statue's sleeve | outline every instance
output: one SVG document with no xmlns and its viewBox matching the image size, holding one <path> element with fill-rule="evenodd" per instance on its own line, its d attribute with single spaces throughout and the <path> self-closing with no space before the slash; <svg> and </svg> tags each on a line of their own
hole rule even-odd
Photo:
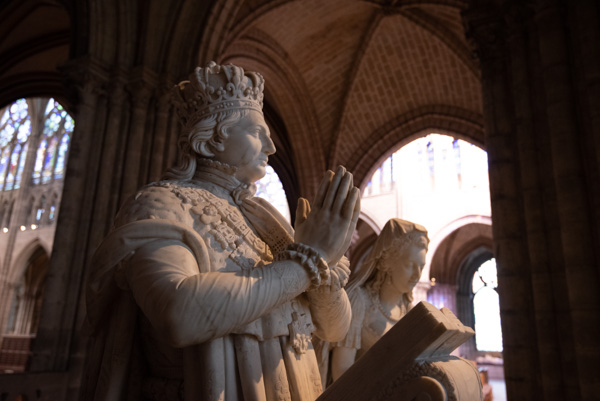
<svg viewBox="0 0 600 401">
<path fill-rule="evenodd" d="M 265 314 L 275 307 L 297 296 L 307 289 L 310 282 L 302 267 L 294 262 L 281 262 L 247 271 L 233 272 L 211 272 L 207 266 L 199 266 L 204 263 L 210 263 L 208 257 L 191 248 L 181 241 L 160 239 L 146 244 L 135 252 L 122 267 L 119 274 L 131 291 L 137 304 L 156 330 L 169 342 L 174 346 L 180 347 L 200 343 L 232 333 L 235 328 L 253 321 Z"/>
<path fill-rule="evenodd" d="M 360 287 L 357 287 L 349 292 L 348 295 L 351 305 L 352 315 L 350 326 L 345 338 L 341 341 L 336 343 L 334 347 L 343 347 L 355 349 L 357 350 L 361 348 L 361 335 L 366 309 L 366 303 L 364 290 Z"/>
</svg>

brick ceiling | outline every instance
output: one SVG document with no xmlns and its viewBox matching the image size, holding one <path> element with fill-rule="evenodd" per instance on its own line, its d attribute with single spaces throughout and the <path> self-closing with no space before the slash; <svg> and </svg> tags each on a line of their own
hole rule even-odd
<svg viewBox="0 0 600 401">
<path fill-rule="evenodd" d="M 219 17 L 224 26 L 214 28 L 220 39 L 218 61 L 230 61 L 264 73 L 267 83 L 267 100 L 272 102 L 286 125 L 299 169 L 307 172 L 343 164 L 356 171 L 358 178 L 364 178 L 379 160 L 401 143 L 425 130 L 435 130 L 456 135 L 482 146 L 483 140 L 481 119 L 482 105 L 479 70 L 467 44 L 460 14 L 465 5 L 463 1 L 391 1 L 319 0 L 285 1 L 245 0 L 227 10 L 227 18 Z M 301 158 L 309 158 L 310 162 L 303 163 Z"/>
</svg>

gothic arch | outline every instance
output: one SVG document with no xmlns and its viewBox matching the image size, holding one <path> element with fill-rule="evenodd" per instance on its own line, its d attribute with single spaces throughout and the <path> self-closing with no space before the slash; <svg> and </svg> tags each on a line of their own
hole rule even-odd
<svg viewBox="0 0 600 401">
<path fill-rule="evenodd" d="M 71 25 L 69 13 L 61 2 L 35 1 L 13 1 L 4 7 L 7 13 L 12 13 L 12 18 L 5 20 L 0 28 L 0 37 L 24 38 L 16 41 L 0 41 L 0 52 L 3 56 L 0 62 L 0 107 L 3 107 L 22 97 L 45 96 L 57 98 L 63 103 L 67 98 L 62 75 L 57 67 L 68 59 L 71 36 Z M 39 24 L 38 19 L 43 16 L 45 24 Z"/>
<path fill-rule="evenodd" d="M 29 243 L 22 249 L 17 257 L 13 259 L 12 265 L 9 271 L 9 281 L 14 282 L 18 281 L 22 277 L 26 270 L 29 264 L 30 259 L 38 253 L 43 251 L 47 258 L 49 258 L 50 252 L 51 250 L 46 248 L 46 246 L 40 240 L 36 238 Z"/>
<path fill-rule="evenodd" d="M 9 312 L 5 315 L 7 320 L 1 323 L 4 332 L 11 334 L 25 335 L 36 334 L 40 315 L 43 291 L 49 263 L 49 254 L 37 241 L 33 241 L 21 253 L 15 262 L 11 281 L 12 287 L 8 292 L 8 297 L 6 297 L 9 301 L 5 308 Z"/>
<path fill-rule="evenodd" d="M 416 139 L 433 132 L 452 136 L 474 144 L 484 149 L 483 126 L 479 116 L 464 110 L 455 109 L 448 113 L 451 108 L 440 106 L 424 108 L 414 113 L 396 117 L 379 128 L 369 136 L 369 140 L 364 142 L 355 152 L 348 163 L 348 167 L 354 174 L 356 182 L 361 182 L 361 189 L 365 188 L 369 178 L 383 160 L 396 150 Z M 372 138 L 378 138 L 374 142 Z"/>
<path fill-rule="evenodd" d="M 457 285 L 460 279 L 462 262 L 478 248 L 487 249 L 491 254 L 493 247 L 493 243 L 491 227 L 491 218 L 487 216 L 472 215 L 462 217 L 451 222 L 436 233 L 430 233 L 430 242 L 428 254 L 428 263 L 422 277 L 435 278 L 439 284 Z"/>
</svg>

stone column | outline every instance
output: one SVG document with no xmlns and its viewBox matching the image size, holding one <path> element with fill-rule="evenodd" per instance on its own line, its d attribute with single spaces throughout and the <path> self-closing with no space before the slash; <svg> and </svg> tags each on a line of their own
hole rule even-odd
<svg viewBox="0 0 600 401">
<path fill-rule="evenodd" d="M 514 103 L 508 66 L 507 29 L 501 9 L 495 9 L 488 4 L 481 4 L 481 9 L 474 6 L 466 15 L 468 34 L 473 41 L 481 64 L 486 140 L 486 149 L 488 153 L 494 246 L 494 253 L 497 261 L 500 302 L 503 336 L 505 375 L 508 398 L 512 400 L 527 399 L 537 399 L 540 388 L 537 378 L 540 367 L 535 346 L 536 340 L 531 283 L 531 276 L 524 229 L 525 224 L 522 206 L 520 172 L 522 168 L 518 155 L 515 131 Z"/>
<path fill-rule="evenodd" d="M 571 30 L 577 23 L 577 17 L 572 17 L 570 28 L 567 18 L 573 14 L 573 2 L 550 0 L 541 0 L 537 3 L 535 20 L 539 39 L 540 68 L 542 72 L 542 89 L 545 95 L 545 102 L 552 169 L 556 194 L 556 214 L 560 229 L 560 243 L 567 290 L 562 296 L 564 302 L 568 302 L 570 322 L 569 328 L 574 351 L 564 368 L 569 372 L 578 372 L 578 382 L 566 381 L 567 399 L 592 399 L 598 397 L 598 378 L 600 374 L 600 367 L 597 362 L 600 358 L 600 324 L 598 284 L 600 278 L 598 272 L 598 253 L 595 239 L 598 229 L 594 224 L 594 212 L 590 201 L 593 196 L 597 197 L 598 184 L 589 179 L 596 176 L 597 159 L 585 149 L 586 136 L 589 132 L 585 122 L 589 110 L 579 110 L 580 105 L 585 104 L 587 88 L 579 94 L 575 83 L 580 79 L 574 66 L 580 63 L 587 63 L 586 54 L 578 54 L 577 50 L 569 40 Z M 590 5 L 588 12 L 599 12 L 597 3 L 595 9 Z"/>
<path fill-rule="evenodd" d="M 98 193 L 98 175 L 100 164 L 106 113 L 105 100 L 105 87 L 108 77 L 106 68 L 88 57 L 71 62 L 64 68 L 68 78 L 69 86 L 75 89 L 72 101 L 78 107 L 74 110 L 70 110 L 76 122 L 70 149 L 60 213 L 57 223 L 54 245 L 47 277 L 42 313 L 31 369 L 35 371 L 56 370 L 65 370 L 67 366 L 81 289 L 84 267 L 90 255 L 89 242 L 90 233 L 103 228 L 93 225 L 95 200 Z"/>
<path fill-rule="evenodd" d="M 600 305 L 597 287 L 600 278 L 598 269 L 600 216 L 598 108 L 600 97 L 598 3 L 560 0 L 517 1 L 503 0 L 497 9 L 489 8 L 489 2 L 475 1 L 465 18 L 481 62 L 486 128 L 486 145 L 490 159 L 490 180 L 495 250 L 498 266 L 508 400 L 533 399 L 546 400 L 595 399 L 598 393 L 597 379 L 600 375 L 600 344 Z"/>
</svg>

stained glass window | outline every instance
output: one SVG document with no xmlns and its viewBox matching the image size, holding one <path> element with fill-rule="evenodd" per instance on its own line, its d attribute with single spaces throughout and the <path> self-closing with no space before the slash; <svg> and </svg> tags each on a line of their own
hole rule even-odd
<svg viewBox="0 0 600 401">
<path fill-rule="evenodd" d="M 55 214 L 56 212 L 56 208 L 55 204 L 52 204 L 50 207 L 50 209 L 48 219 L 50 221 L 54 221 L 56 216 Z"/>
<path fill-rule="evenodd" d="M 256 182 L 257 190 L 256 196 L 261 197 L 268 200 L 289 222 L 291 218 L 288 204 L 285 192 L 277 174 L 272 167 L 267 165 L 266 170 L 266 175 L 260 180 Z"/>
<path fill-rule="evenodd" d="M 38 148 L 37 152 L 36 161 L 34 166 L 33 179 L 34 184 L 40 184 L 41 175 L 45 153 L 47 145 L 46 139 L 42 139 Z"/>
<path fill-rule="evenodd" d="M 43 164 L 42 183 L 48 183 L 52 179 L 55 159 L 56 157 L 57 140 L 54 136 L 50 141 L 45 156 Z"/>
<path fill-rule="evenodd" d="M 22 221 L 14 222 L 21 231 L 37 229 L 41 225 L 53 222 L 57 216 L 60 199 L 56 194 L 53 183 L 64 178 L 69 149 L 74 129 L 74 122 L 62 105 L 52 98 L 30 98 L 20 99 L 0 110 L 0 192 L 15 191 L 10 194 L 5 194 L 5 202 L 0 213 L 0 233 L 6 233 L 10 231 L 12 208 L 15 199 L 24 195 L 14 190 L 25 191 L 28 197 L 27 212 L 21 215 Z M 33 185 L 41 185 L 48 184 L 44 189 L 36 190 L 34 198 L 28 189 Z"/>
<path fill-rule="evenodd" d="M 64 173 L 66 157 L 69 146 L 69 135 L 65 133 L 60 143 L 58 150 L 58 154 L 55 168 L 54 173 L 54 178 L 57 179 L 62 178 Z"/>
<path fill-rule="evenodd" d="M 10 159 L 10 163 L 8 167 L 8 171 L 5 184 L 5 190 L 12 190 L 15 182 L 15 175 L 16 175 L 19 162 L 19 158 L 21 154 L 21 145 L 17 144 L 13 149 Z"/>
<path fill-rule="evenodd" d="M 43 134 L 45 138 L 40 143 L 37 153 L 36 163 L 32 175 L 34 184 L 43 183 L 48 183 L 55 179 L 60 179 L 64 177 L 65 168 L 70 142 L 70 135 L 73 131 L 74 127 L 74 121 L 57 101 L 50 99 L 46 108 Z"/>
<path fill-rule="evenodd" d="M 31 118 L 28 112 L 28 105 L 26 99 L 19 99 L 10 106 L 5 108 L 0 119 L 0 189 L 6 190 L 10 190 L 18 188 L 21 182 L 21 175 L 25 165 L 27 153 L 27 145 L 31 132 Z"/>
<path fill-rule="evenodd" d="M 35 223 L 36 225 L 40 225 L 42 223 L 42 219 L 45 213 L 46 199 L 45 195 L 42 195 L 36 209 L 35 219 Z"/>
</svg>

